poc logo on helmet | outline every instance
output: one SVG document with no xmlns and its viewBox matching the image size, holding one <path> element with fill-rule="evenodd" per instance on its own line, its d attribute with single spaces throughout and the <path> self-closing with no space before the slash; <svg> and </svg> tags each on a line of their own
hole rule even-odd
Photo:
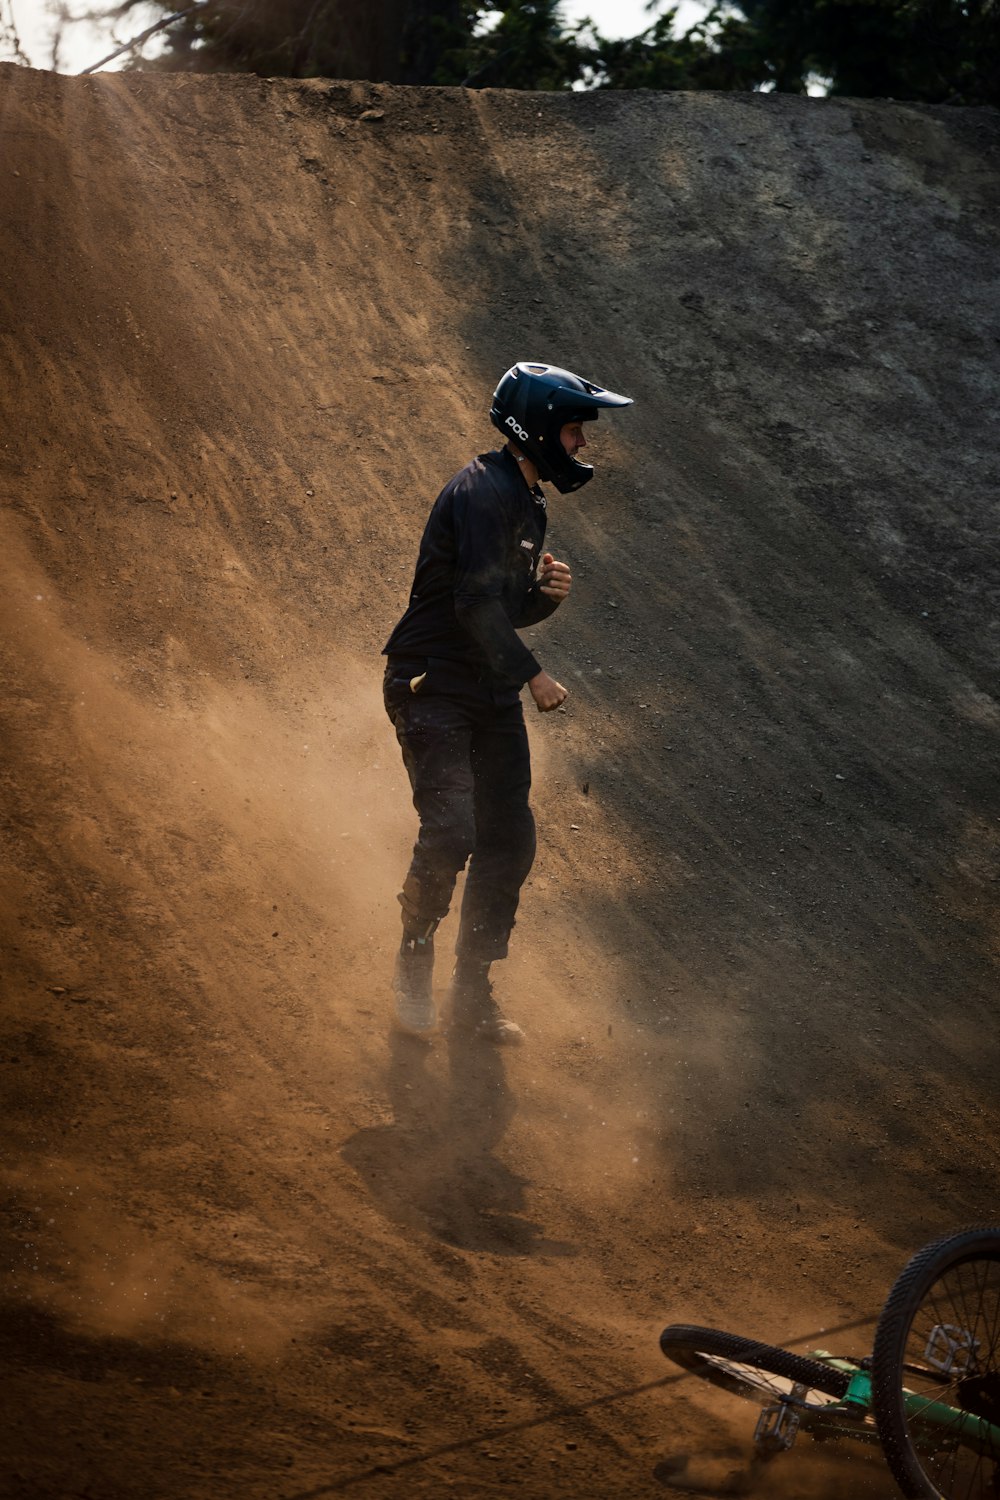
<svg viewBox="0 0 1000 1500">
<path fill-rule="evenodd" d="M 529 441 L 529 434 L 517 422 L 513 415 L 506 417 L 505 425 L 511 429 L 517 437 L 523 441 Z"/>
</svg>

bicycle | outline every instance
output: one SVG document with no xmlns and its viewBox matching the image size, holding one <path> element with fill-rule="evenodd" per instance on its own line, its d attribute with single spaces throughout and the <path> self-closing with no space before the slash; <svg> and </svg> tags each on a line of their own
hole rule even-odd
<svg viewBox="0 0 1000 1500">
<path fill-rule="evenodd" d="M 763 1459 L 790 1448 L 801 1430 L 818 1440 L 845 1438 L 880 1444 L 892 1474 L 907 1500 L 1000 1500 L 1000 1227 L 971 1227 L 934 1241 L 913 1255 L 893 1285 L 878 1320 L 870 1356 L 840 1357 L 818 1348 L 805 1356 L 726 1332 L 684 1325 L 668 1325 L 659 1337 L 663 1354 L 681 1367 L 734 1394 L 763 1402 L 754 1435 L 755 1450 Z"/>
</svg>

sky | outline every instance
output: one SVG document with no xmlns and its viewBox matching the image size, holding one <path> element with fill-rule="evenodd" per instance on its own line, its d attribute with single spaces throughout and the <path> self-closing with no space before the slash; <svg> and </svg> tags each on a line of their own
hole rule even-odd
<svg viewBox="0 0 1000 1500">
<path fill-rule="evenodd" d="M 3 9 L 14 18 L 23 51 L 33 66 L 46 69 L 52 67 L 51 40 L 53 27 L 52 8 L 45 0 L 4 0 Z M 64 44 L 58 59 L 58 72 L 76 73 L 100 60 L 113 50 L 116 44 L 108 27 L 79 22 L 67 25 L 64 35 Z M 142 30 L 162 13 L 151 7 L 147 13 L 141 5 L 135 14 L 119 26 L 122 40 L 126 40 Z M 66 9 L 71 15 L 89 9 L 89 0 L 67 0 Z M 183 9 L 183 0 L 179 0 L 176 9 Z"/>
<path fill-rule="evenodd" d="M 561 7 L 565 20 L 572 21 L 586 17 L 592 20 L 602 35 L 613 38 L 637 35 L 651 25 L 654 17 L 647 9 L 646 0 L 564 0 Z M 706 13 L 710 6 L 697 0 L 680 0 L 675 30 L 683 31 Z M 668 8 L 666 1 L 654 7 L 654 13 Z"/>
<path fill-rule="evenodd" d="M 636 35 L 650 25 L 653 17 L 646 11 L 646 0 L 563 0 L 562 11 L 567 22 L 589 17 L 605 36 L 615 37 Z M 14 16 L 23 49 L 33 66 L 43 68 L 51 67 L 51 12 L 45 0 L 3 0 L 3 7 Z M 99 61 L 114 49 L 115 41 L 106 28 L 79 23 L 66 27 L 64 45 L 58 60 L 59 72 L 77 73 Z M 121 41 L 129 39 L 164 14 L 160 10 L 139 6 L 118 29 Z M 684 29 L 705 12 L 707 5 L 697 0 L 680 0 L 677 29 Z M 71 14 L 88 9 L 88 0 L 68 0 L 67 8 Z M 183 9 L 184 0 L 177 0 L 176 9 Z M 123 58 L 110 66 L 120 68 Z"/>
</svg>

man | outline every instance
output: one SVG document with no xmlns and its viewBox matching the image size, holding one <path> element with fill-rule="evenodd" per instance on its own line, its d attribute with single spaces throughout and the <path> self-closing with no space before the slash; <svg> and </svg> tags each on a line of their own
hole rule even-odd
<svg viewBox="0 0 1000 1500">
<path fill-rule="evenodd" d="M 594 472 L 575 457 L 587 444 L 582 424 L 597 419 L 599 408 L 626 407 L 632 401 L 546 363 L 518 363 L 504 375 L 494 394 L 490 418 L 506 440 L 505 448 L 478 456 L 446 485 L 433 506 L 420 546 L 409 604 L 385 647 L 384 703 L 400 744 L 421 826 L 401 895 L 403 934 L 394 974 L 396 1028 L 410 1035 L 429 1040 L 438 1026 L 432 987 L 434 931 L 448 911 L 457 875 L 468 864 L 451 992 L 451 1023 L 499 1045 L 521 1042 L 522 1028 L 502 1014 L 491 993 L 490 964 L 506 956 L 522 885 L 534 861 L 535 827 L 529 804 L 530 758 L 519 693 L 526 683 L 540 713 L 559 708 L 568 691 L 544 670 L 516 632 L 551 615 L 571 592 L 571 569 L 543 550 L 547 505 L 538 481 L 552 482 L 562 494 L 577 490 Z"/>
</svg>

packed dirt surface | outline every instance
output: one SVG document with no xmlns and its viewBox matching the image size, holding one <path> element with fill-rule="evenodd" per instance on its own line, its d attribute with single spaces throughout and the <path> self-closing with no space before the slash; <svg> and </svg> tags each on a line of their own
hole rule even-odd
<svg viewBox="0 0 1000 1500">
<path fill-rule="evenodd" d="M 890 1281 L 918 1245 L 969 1220 L 996 1221 L 1000 1101 L 998 1028 L 1000 307 L 1000 114 L 879 103 L 729 95 L 535 95 L 138 74 L 74 79 L 0 69 L 2 811 L 4 1355 L 9 1416 L 2 1495 L 100 1500 L 313 1500 L 332 1495 L 625 1499 L 691 1494 L 834 1498 L 892 1494 L 880 1458 L 801 1445 L 760 1473 L 750 1459 L 754 1409 L 670 1369 L 656 1343 L 665 1322 L 708 1323 L 779 1342 L 864 1352 Z M 388 987 L 415 814 L 380 697 L 381 647 L 404 604 L 427 508 L 448 476 L 496 440 L 485 414 L 499 374 L 522 357 L 561 363 L 636 399 L 592 434 L 596 479 L 577 496 L 550 495 L 550 545 L 574 569 L 573 597 L 528 639 L 545 667 L 572 690 L 564 712 L 530 719 L 540 851 L 497 990 L 529 1038 L 515 1053 L 391 1039 Z M 454 926 L 438 937 L 443 992 Z"/>
</svg>

